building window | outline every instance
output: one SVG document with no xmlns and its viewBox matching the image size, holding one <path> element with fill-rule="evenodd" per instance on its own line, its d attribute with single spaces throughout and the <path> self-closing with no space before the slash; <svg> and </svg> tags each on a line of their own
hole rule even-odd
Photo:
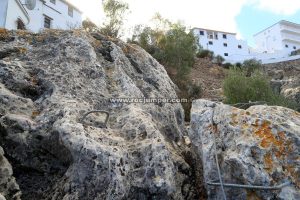
<svg viewBox="0 0 300 200">
<path fill-rule="evenodd" d="M 218 35 L 219 34 L 215 33 L 215 39 L 218 40 Z"/>
<path fill-rule="evenodd" d="M 209 41 L 209 45 L 213 45 L 213 42 L 211 41 Z"/>
<path fill-rule="evenodd" d="M 51 3 L 56 4 L 56 0 L 50 0 Z"/>
<path fill-rule="evenodd" d="M 71 17 L 73 17 L 73 7 L 69 6 L 68 7 L 68 15 Z"/>
<path fill-rule="evenodd" d="M 242 46 L 240 45 L 237 46 L 239 47 L 237 48 L 242 49 Z"/>
<path fill-rule="evenodd" d="M 296 46 L 294 46 L 293 49 L 296 50 Z"/>
<path fill-rule="evenodd" d="M 50 17 L 46 16 L 44 16 L 44 28 L 49 28 L 50 29 L 51 28 L 51 24 L 52 20 Z"/>
<path fill-rule="evenodd" d="M 223 46 L 226 47 L 228 46 L 227 43 L 223 43 Z"/>
<path fill-rule="evenodd" d="M 26 30 L 26 28 L 24 22 L 20 19 L 18 19 L 17 22 L 17 29 L 20 30 Z"/>
<path fill-rule="evenodd" d="M 286 43 L 285 47 L 288 48 L 289 47 Z"/>
<path fill-rule="evenodd" d="M 227 39 L 227 35 L 225 34 L 223 34 L 223 38 L 226 39 Z"/>
<path fill-rule="evenodd" d="M 228 56 L 228 53 L 224 53 L 224 56 Z"/>
<path fill-rule="evenodd" d="M 200 35 L 204 35 L 204 31 L 200 31 Z"/>
</svg>

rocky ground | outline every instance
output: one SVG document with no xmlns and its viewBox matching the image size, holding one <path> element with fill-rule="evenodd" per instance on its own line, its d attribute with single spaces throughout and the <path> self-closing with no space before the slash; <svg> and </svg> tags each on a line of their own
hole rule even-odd
<svg viewBox="0 0 300 200">
<path fill-rule="evenodd" d="M 149 104 L 133 103 L 129 104 L 112 102 L 109 98 L 176 98 L 175 87 L 162 66 L 142 49 L 137 46 L 126 44 L 120 41 L 97 34 L 90 35 L 82 31 L 47 31 L 40 34 L 33 34 L 25 32 L 8 32 L 1 29 L 0 42 L 0 145 L 5 150 L 0 152 L 0 198 L 13 199 L 25 199 L 63 199 L 67 200 L 88 199 L 198 199 L 206 196 L 202 183 L 200 162 L 185 139 L 187 132 L 184 125 L 184 114 L 181 105 L 160 103 Z M 107 129 L 103 123 L 105 114 L 90 114 L 85 121 L 80 120 L 84 113 L 93 110 L 103 110 L 110 113 Z"/>
<path fill-rule="evenodd" d="M 223 68 L 214 63 L 208 58 L 196 58 L 195 64 L 191 70 L 191 72 L 189 75 L 190 80 L 196 84 L 202 85 L 201 86 L 203 91 L 201 95 L 201 99 L 202 98 L 215 101 L 220 101 L 224 100 L 224 98 L 222 88 L 223 82 L 225 78 L 226 73 L 226 69 Z"/>
</svg>

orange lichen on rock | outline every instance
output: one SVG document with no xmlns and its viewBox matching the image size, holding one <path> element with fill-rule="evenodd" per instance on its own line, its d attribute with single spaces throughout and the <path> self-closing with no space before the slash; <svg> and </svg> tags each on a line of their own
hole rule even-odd
<svg viewBox="0 0 300 200">
<path fill-rule="evenodd" d="M 272 145 L 273 145 L 279 149 L 277 150 L 283 151 L 284 149 L 284 145 L 283 147 L 285 137 L 284 136 L 284 132 L 282 132 L 278 133 L 279 139 L 276 139 L 273 133 L 272 132 L 269 121 L 263 121 L 262 125 L 261 126 L 255 133 L 258 137 L 262 139 L 260 145 L 264 148 L 268 148 Z"/>
<path fill-rule="evenodd" d="M 271 153 L 267 153 L 266 155 L 265 153 L 264 160 L 265 166 L 267 171 L 272 171 L 273 165 L 273 161 Z"/>
<path fill-rule="evenodd" d="M 238 114 L 235 112 L 233 112 L 231 116 L 233 125 L 237 125 L 238 123 Z"/>
<path fill-rule="evenodd" d="M 2 28 L 0 28 L 0 40 L 6 39 L 9 35 L 7 30 Z"/>
</svg>

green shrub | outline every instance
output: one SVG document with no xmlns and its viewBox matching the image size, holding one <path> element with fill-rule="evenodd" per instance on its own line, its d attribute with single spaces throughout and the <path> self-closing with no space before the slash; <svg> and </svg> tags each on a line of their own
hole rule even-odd
<svg viewBox="0 0 300 200">
<path fill-rule="evenodd" d="M 236 67 L 241 69 L 242 65 L 243 64 L 239 62 L 235 64 Z"/>
<path fill-rule="evenodd" d="M 293 109 L 297 109 L 297 104 L 294 102 L 285 98 L 284 97 L 274 93 L 271 88 L 269 78 L 260 71 L 256 70 L 252 72 L 251 76 L 247 76 L 248 70 L 242 70 L 235 68 L 231 68 L 228 73 L 224 81 L 223 88 L 224 94 L 226 98 L 224 102 L 230 104 L 245 103 L 261 101 L 265 102 L 269 105 L 274 105 L 288 107 Z"/>
<path fill-rule="evenodd" d="M 225 62 L 222 66 L 224 67 L 222 68 L 229 69 L 234 67 L 234 65 L 228 62 L 226 64 Z"/>
<path fill-rule="evenodd" d="M 216 56 L 215 56 L 214 60 L 220 67 L 222 64 L 225 60 L 222 56 L 218 55 Z"/>
<path fill-rule="evenodd" d="M 245 71 L 246 69 L 246 74 L 247 76 L 251 76 L 252 73 L 257 70 L 261 70 L 262 69 L 262 65 L 261 62 L 254 59 L 248 59 L 250 60 L 245 60 L 242 65 L 242 67 Z"/>
<path fill-rule="evenodd" d="M 202 49 L 198 51 L 196 55 L 198 58 L 208 58 L 212 60 L 214 57 L 214 52 L 213 52 L 209 50 L 204 50 Z"/>
<path fill-rule="evenodd" d="M 174 81 L 180 90 L 178 94 L 178 97 L 181 99 L 186 99 L 190 100 L 186 103 L 182 103 L 182 106 L 185 112 L 185 121 L 190 121 L 190 112 L 192 105 L 192 100 L 201 98 L 203 90 L 202 89 L 201 85 L 197 84 L 194 83 L 187 79 L 183 79 L 175 78 Z"/>
</svg>

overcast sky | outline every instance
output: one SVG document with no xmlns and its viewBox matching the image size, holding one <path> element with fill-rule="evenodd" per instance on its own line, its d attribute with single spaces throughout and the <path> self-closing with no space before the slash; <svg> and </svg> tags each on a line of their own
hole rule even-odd
<svg viewBox="0 0 300 200">
<path fill-rule="evenodd" d="M 255 31 L 271 25 L 281 19 L 285 19 L 300 23 L 300 0 L 183 0 L 122 0 L 129 3 L 130 13 L 127 18 L 126 26 L 131 27 L 137 24 L 147 24 L 157 11 L 164 17 L 175 21 L 181 20 L 190 27 L 200 27 L 221 30 L 229 32 L 237 32 L 239 36 L 250 41 L 252 44 L 252 35 L 256 33 Z M 99 24 L 103 21 L 102 0 L 70 0 L 82 10 L 87 17 Z"/>
</svg>

